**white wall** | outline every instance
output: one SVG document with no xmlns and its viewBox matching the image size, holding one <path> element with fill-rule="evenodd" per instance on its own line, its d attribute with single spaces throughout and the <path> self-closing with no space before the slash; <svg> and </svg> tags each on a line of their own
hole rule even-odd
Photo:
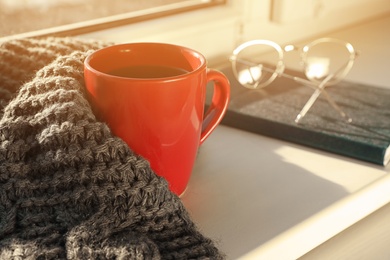
<svg viewBox="0 0 390 260">
<path fill-rule="evenodd" d="M 243 41 L 256 38 L 263 38 L 273 40 L 281 44 L 311 37 L 371 19 L 390 12 L 390 0 L 257 0 L 229 0 L 227 6 L 219 6 L 139 23 L 84 35 L 83 37 L 102 39 L 118 43 L 126 42 L 153 41 L 173 43 L 186 46 L 197 50 L 203 53 L 211 64 L 216 63 L 227 58 L 229 54 L 237 45 Z"/>
</svg>

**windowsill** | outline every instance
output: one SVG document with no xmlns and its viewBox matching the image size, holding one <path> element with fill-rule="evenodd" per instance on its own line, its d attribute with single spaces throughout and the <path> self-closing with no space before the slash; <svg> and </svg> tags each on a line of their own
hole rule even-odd
<svg viewBox="0 0 390 260">
<path fill-rule="evenodd" d="M 297 259 L 390 202 L 390 165 L 383 167 L 301 146 L 223 126 L 219 126 L 201 148 L 189 186 L 182 199 L 194 220 L 205 234 L 217 241 L 222 251 L 226 253 L 229 259 Z M 385 83 L 389 88 L 390 76 L 385 70 L 390 67 L 390 53 L 385 51 L 390 42 L 390 36 L 382 33 L 390 24 L 390 15 L 372 22 L 327 35 L 352 41 L 362 54 L 352 72 L 350 79 L 378 85 Z M 372 60 L 376 61 L 376 66 L 372 66 Z M 377 70 L 376 74 L 371 74 L 371 70 Z"/>
</svg>

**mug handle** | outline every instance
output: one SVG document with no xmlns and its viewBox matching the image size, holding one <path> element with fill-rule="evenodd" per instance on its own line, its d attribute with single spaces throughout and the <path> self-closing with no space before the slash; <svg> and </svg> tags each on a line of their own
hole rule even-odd
<svg viewBox="0 0 390 260">
<path fill-rule="evenodd" d="M 200 144 L 202 144 L 221 121 L 227 109 L 229 103 L 230 93 L 230 84 L 226 76 L 220 72 L 216 70 L 211 69 L 207 69 L 207 82 L 214 81 L 214 90 L 210 106 L 208 108 L 204 116 L 201 135 Z"/>
</svg>

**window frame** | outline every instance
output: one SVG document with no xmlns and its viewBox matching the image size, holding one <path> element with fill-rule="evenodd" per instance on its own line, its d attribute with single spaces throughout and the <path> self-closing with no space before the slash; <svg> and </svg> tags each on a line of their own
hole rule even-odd
<svg viewBox="0 0 390 260">
<path fill-rule="evenodd" d="M 128 12 L 121 14 L 115 15 L 79 22 L 33 31 L 12 35 L 1 37 L 5 40 L 15 38 L 45 37 L 49 36 L 62 37 L 73 36 L 96 32 L 122 26 L 146 21 L 165 17 L 186 12 L 207 8 L 219 5 L 225 5 L 228 0 L 189 0 L 191 1 L 186 1 L 169 4 L 146 9 Z"/>
</svg>

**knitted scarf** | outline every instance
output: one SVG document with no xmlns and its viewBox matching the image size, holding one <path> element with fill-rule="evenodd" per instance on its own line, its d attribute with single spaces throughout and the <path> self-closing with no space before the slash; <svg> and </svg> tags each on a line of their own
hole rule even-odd
<svg viewBox="0 0 390 260">
<path fill-rule="evenodd" d="M 210 239 L 202 235 L 190 218 L 180 199 L 169 191 L 167 182 L 152 171 L 147 161 L 136 154 L 120 139 L 112 134 L 107 125 L 96 119 L 86 98 L 83 74 L 83 61 L 91 51 L 105 46 L 105 43 L 67 38 L 47 38 L 14 40 L 2 43 L 0 49 L 0 259 L 219 259 L 223 257 Z"/>
</svg>

